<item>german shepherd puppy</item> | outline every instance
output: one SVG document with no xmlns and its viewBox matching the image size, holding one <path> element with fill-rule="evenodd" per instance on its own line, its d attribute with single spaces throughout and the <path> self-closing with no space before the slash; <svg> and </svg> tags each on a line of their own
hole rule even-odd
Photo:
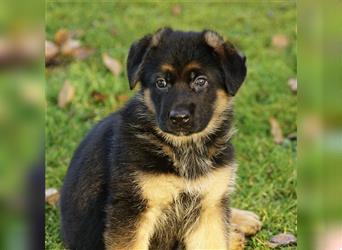
<svg viewBox="0 0 342 250">
<path fill-rule="evenodd" d="M 229 209 L 229 196 L 233 189 L 236 168 L 231 138 L 233 133 L 232 120 L 232 100 L 246 77 L 246 58 L 214 31 L 192 32 L 175 31 L 170 28 L 163 28 L 152 35 L 148 35 L 133 44 L 130 49 L 127 62 L 127 71 L 131 90 L 139 83 L 141 89 L 124 108 L 101 121 L 92 129 L 76 150 L 65 178 L 61 196 L 62 234 L 66 246 L 71 249 L 230 249 L 243 249 L 243 238 L 236 240 L 236 230 L 231 229 L 233 224 L 246 234 L 255 234 L 261 225 L 256 215 L 246 211 Z"/>
</svg>

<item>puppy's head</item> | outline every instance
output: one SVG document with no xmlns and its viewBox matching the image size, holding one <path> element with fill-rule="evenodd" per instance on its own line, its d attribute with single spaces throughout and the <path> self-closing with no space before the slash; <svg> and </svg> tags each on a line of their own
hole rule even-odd
<svg viewBox="0 0 342 250">
<path fill-rule="evenodd" d="M 153 35 L 148 35 L 136 42 L 131 46 L 127 62 L 127 68 L 130 87 L 133 89 L 139 81 L 142 87 L 145 102 L 150 111 L 154 113 L 159 129 L 165 133 L 177 136 L 187 136 L 205 131 L 206 129 L 210 129 L 227 107 L 230 97 L 235 95 L 245 78 L 246 72 L 245 57 L 234 48 L 231 44 L 226 42 L 215 32 L 208 30 L 201 32 L 188 32 L 174 31 L 168 27 L 158 31 Z"/>
</svg>

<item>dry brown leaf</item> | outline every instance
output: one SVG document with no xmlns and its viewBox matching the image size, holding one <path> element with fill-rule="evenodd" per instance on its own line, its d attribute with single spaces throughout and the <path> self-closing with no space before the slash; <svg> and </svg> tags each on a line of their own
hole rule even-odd
<svg viewBox="0 0 342 250">
<path fill-rule="evenodd" d="M 112 58 L 106 53 L 105 52 L 102 56 L 102 59 L 105 66 L 116 76 L 117 76 L 121 73 L 122 69 L 121 63 L 117 60 L 113 58 Z"/>
<path fill-rule="evenodd" d="M 177 16 L 179 16 L 181 14 L 182 10 L 181 6 L 179 4 L 175 4 L 171 7 L 171 11 L 172 15 Z"/>
<path fill-rule="evenodd" d="M 62 88 L 59 93 L 58 100 L 58 106 L 62 108 L 64 108 L 67 104 L 71 102 L 74 97 L 75 92 L 75 88 L 72 86 L 68 80 L 66 80 Z"/>
<path fill-rule="evenodd" d="M 120 94 L 122 95 L 119 95 L 115 98 L 120 102 L 124 102 L 128 100 L 129 98 L 129 96 L 125 94 Z"/>
<path fill-rule="evenodd" d="M 63 43 L 61 47 L 61 51 L 62 55 L 67 56 L 73 56 L 74 51 L 75 51 L 81 47 L 81 42 L 78 40 L 73 39 L 69 39 Z"/>
<path fill-rule="evenodd" d="M 52 42 L 50 41 L 45 41 L 45 58 L 47 63 L 49 62 L 56 57 L 59 51 L 58 47 Z"/>
<path fill-rule="evenodd" d="M 66 41 L 70 39 L 71 36 L 70 35 L 69 31 L 66 29 L 62 28 L 58 30 L 55 34 L 55 43 L 59 45 L 60 46 L 66 42 Z"/>
<path fill-rule="evenodd" d="M 70 32 L 66 29 L 61 28 L 57 31 L 55 35 L 55 42 L 60 46 L 62 55 L 65 56 L 70 56 L 76 59 L 80 59 L 81 60 L 85 59 L 94 53 L 94 49 L 91 48 L 81 47 L 81 42 L 78 40 L 72 38 L 76 36 L 78 36 L 78 38 L 83 31 L 82 30 L 78 30 L 73 32 Z"/>
<path fill-rule="evenodd" d="M 288 86 L 289 86 L 291 90 L 294 94 L 297 93 L 297 79 L 293 78 L 292 78 L 288 80 Z"/>
<path fill-rule="evenodd" d="M 269 121 L 271 128 L 271 133 L 273 136 L 274 142 L 278 144 L 282 144 L 284 140 L 283 134 L 280 125 L 277 120 L 273 117 L 272 116 L 269 120 Z"/>
<path fill-rule="evenodd" d="M 83 60 L 87 58 L 93 54 L 95 50 L 91 48 L 81 47 L 82 48 L 78 48 L 74 50 L 73 49 L 72 56 L 72 57 L 76 59 Z"/>
<path fill-rule="evenodd" d="M 107 95 L 95 90 L 91 92 L 91 97 L 95 100 L 93 101 L 99 102 L 103 102 L 107 99 Z"/>
<path fill-rule="evenodd" d="M 51 205 L 56 205 L 60 197 L 60 195 L 57 189 L 55 188 L 50 188 L 46 190 L 45 191 L 45 202 L 46 202 Z"/>
<path fill-rule="evenodd" d="M 275 48 L 282 49 L 287 47 L 289 43 L 289 40 L 287 36 L 283 34 L 277 34 L 272 37 L 272 44 Z"/>
<path fill-rule="evenodd" d="M 290 234 L 287 234 L 283 233 L 281 234 L 280 234 L 273 236 L 267 244 L 270 248 L 283 247 L 285 246 L 296 245 L 297 241 L 296 237 L 294 235 Z"/>
</svg>

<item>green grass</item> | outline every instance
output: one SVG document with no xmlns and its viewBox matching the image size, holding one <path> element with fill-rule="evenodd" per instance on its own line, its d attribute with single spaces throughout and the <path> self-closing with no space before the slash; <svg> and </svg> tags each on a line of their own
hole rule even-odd
<svg viewBox="0 0 342 250">
<path fill-rule="evenodd" d="M 82 43 L 96 49 L 96 54 L 84 61 L 75 61 L 46 70 L 46 89 L 47 103 L 46 126 L 46 187 L 55 187 L 60 188 L 72 154 L 79 142 L 85 134 L 97 121 L 125 104 L 117 100 L 116 96 L 122 94 L 134 95 L 129 90 L 126 73 L 116 78 L 102 65 L 101 54 L 105 52 L 118 59 L 124 64 L 130 44 L 145 34 L 167 25 L 177 29 L 192 30 L 201 30 L 205 28 L 211 28 L 219 32 L 245 52 L 248 59 L 248 78 L 237 95 L 235 104 L 237 133 L 234 139 L 239 166 L 237 188 L 232 201 L 233 206 L 254 211 L 260 215 L 264 225 L 262 231 L 248 241 L 248 249 L 268 249 L 264 243 L 273 235 L 283 232 L 289 232 L 296 235 L 297 228 L 296 213 L 296 143 L 287 141 L 282 145 L 277 145 L 272 141 L 268 120 L 273 115 L 280 123 L 285 135 L 296 131 L 296 97 L 290 91 L 287 85 L 288 78 L 296 76 L 296 7 L 294 3 L 277 2 L 267 3 L 181 3 L 182 13 L 178 16 L 173 16 L 170 10 L 173 3 L 139 3 L 133 4 L 115 3 L 69 3 L 47 2 L 46 25 L 47 39 L 52 40 L 55 32 L 60 28 L 83 31 Z M 59 233 L 59 213 L 57 207 L 46 205 L 46 249 L 62 249 Z M 57 106 L 58 93 L 65 80 L 69 80 L 76 89 L 75 97 L 70 105 L 63 109 Z M 272 36 L 277 33 L 286 34 L 289 38 L 290 44 L 285 50 L 277 50 L 271 46 Z M 93 89 L 108 95 L 104 103 L 95 103 L 90 96 Z M 113 28 L 117 31 L 115 37 L 110 33 Z M 293 246 L 283 249 L 295 249 Z"/>
</svg>

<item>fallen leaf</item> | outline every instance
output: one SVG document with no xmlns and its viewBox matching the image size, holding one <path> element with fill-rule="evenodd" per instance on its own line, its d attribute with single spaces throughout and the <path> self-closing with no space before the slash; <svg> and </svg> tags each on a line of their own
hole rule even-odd
<svg viewBox="0 0 342 250">
<path fill-rule="evenodd" d="M 67 56 L 73 56 L 74 51 L 80 48 L 81 46 L 81 42 L 78 40 L 73 39 L 69 39 L 63 43 L 61 47 L 61 51 L 62 55 Z"/>
<path fill-rule="evenodd" d="M 107 99 L 107 95 L 95 90 L 91 92 L 91 97 L 95 100 L 93 101 L 99 102 L 103 102 Z"/>
<path fill-rule="evenodd" d="M 287 47 L 289 43 L 289 40 L 287 36 L 283 34 L 277 34 L 272 37 L 272 44 L 275 48 L 282 49 Z"/>
<path fill-rule="evenodd" d="M 82 47 L 80 48 L 76 48 L 76 49 L 72 51 L 72 57 L 76 59 L 83 60 L 87 58 L 93 54 L 95 50 L 91 48 Z"/>
<path fill-rule="evenodd" d="M 277 120 L 273 117 L 272 116 L 269 120 L 269 121 L 271 128 L 271 133 L 273 136 L 274 142 L 278 144 L 282 144 L 284 140 L 283 134 L 280 126 Z"/>
<path fill-rule="evenodd" d="M 45 55 L 46 63 L 48 63 L 57 56 L 57 55 L 59 51 L 58 47 L 52 42 L 50 41 L 45 41 Z"/>
<path fill-rule="evenodd" d="M 291 90 L 294 94 L 297 93 L 297 79 L 293 78 L 290 78 L 288 81 L 288 86 L 289 86 Z"/>
<path fill-rule="evenodd" d="M 177 16 L 179 16 L 181 14 L 182 10 L 181 6 L 178 4 L 176 4 L 171 7 L 171 11 L 172 15 Z"/>
<path fill-rule="evenodd" d="M 116 76 L 117 76 L 121 73 L 122 69 L 121 63 L 117 60 L 113 58 L 112 58 L 106 53 L 105 52 L 102 56 L 102 59 L 105 66 Z"/>
<path fill-rule="evenodd" d="M 69 31 L 66 29 L 62 28 L 58 30 L 55 34 L 55 43 L 59 45 L 60 46 L 66 42 L 66 41 L 70 39 L 71 36 L 70 35 Z"/>
<path fill-rule="evenodd" d="M 283 234 L 280 234 L 273 236 L 267 244 L 270 248 L 283 247 L 292 245 L 296 245 L 297 241 L 296 237 L 291 234 L 281 233 Z"/>
<path fill-rule="evenodd" d="M 122 95 L 118 95 L 116 98 L 118 101 L 123 102 L 127 101 L 129 98 L 129 96 L 125 94 L 120 94 Z"/>
<path fill-rule="evenodd" d="M 71 85 L 69 81 L 66 80 L 62 88 L 59 93 L 58 100 L 58 106 L 62 108 L 64 108 L 67 104 L 71 102 L 74 97 L 75 92 L 75 88 Z"/>
<path fill-rule="evenodd" d="M 60 197 L 60 195 L 57 189 L 55 188 L 50 188 L 46 190 L 45 191 L 45 202 L 46 202 L 51 205 L 56 205 Z"/>
</svg>

